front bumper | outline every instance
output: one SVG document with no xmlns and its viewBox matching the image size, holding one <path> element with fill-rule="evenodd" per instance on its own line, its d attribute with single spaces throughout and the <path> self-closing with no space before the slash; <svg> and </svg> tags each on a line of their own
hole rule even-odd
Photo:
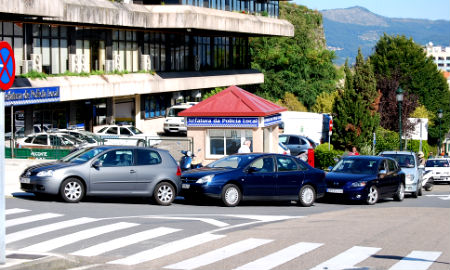
<svg viewBox="0 0 450 270">
<path fill-rule="evenodd" d="M 220 198 L 222 192 L 221 187 L 217 186 L 210 186 L 206 184 L 202 184 L 192 183 L 183 182 L 180 194 L 182 196 L 198 197 L 205 196 L 213 198 Z"/>
<path fill-rule="evenodd" d="M 337 191 L 336 190 L 335 188 L 327 188 L 325 197 L 334 198 L 345 199 L 347 200 L 358 201 L 366 199 L 367 195 L 367 192 L 365 188 L 339 189 L 342 190 L 342 193 L 333 192 L 329 192 L 333 190 Z"/>
<path fill-rule="evenodd" d="M 32 176 L 28 178 L 26 177 L 21 176 L 20 179 L 20 186 L 22 191 L 33 193 L 59 194 L 59 190 L 60 186 L 60 182 L 59 180 L 52 177 L 42 177 Z"/>
</svg>

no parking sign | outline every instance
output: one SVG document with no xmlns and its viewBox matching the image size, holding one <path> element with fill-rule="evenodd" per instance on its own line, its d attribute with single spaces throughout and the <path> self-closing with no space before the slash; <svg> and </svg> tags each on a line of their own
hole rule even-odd
<svg viewBox="0 0 450 270">
<path fill-rule="evenodd" d="M 12 85 L 14 81 L 15 75 L 15 61 L 13 51 L 11 47 L 7 42 L 1 41 L 0 44 L 0 88 L 3 90 L 8 90 Z"/>
</svg>

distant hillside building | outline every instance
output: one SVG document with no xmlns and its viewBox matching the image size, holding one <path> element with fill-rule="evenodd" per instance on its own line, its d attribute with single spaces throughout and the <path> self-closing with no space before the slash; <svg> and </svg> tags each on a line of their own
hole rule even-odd
<svg viewBox="0 0 450 270">
<path fill-rule="evenodd" d="M 450 47 L 448 47 L 434 46 L 432 42 L 429 42 L 426 46 L 426 55 L 428 56 L 432 56 L 434 61 L 437 65 L 439 70 L 450 72 Z"/>
</svg>

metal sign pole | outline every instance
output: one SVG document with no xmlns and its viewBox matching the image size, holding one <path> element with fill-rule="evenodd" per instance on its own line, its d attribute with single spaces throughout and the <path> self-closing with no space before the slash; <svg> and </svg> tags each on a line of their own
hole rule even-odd
<svg viewBox="0 0 450 270">
<path fill-rule="evenodd" d="M 0 91 L 0 264 L 5 264 L 5 236 L 6 232 L 5 225 L 5 180 L 5 131 L 5 111 L 4 107 L 5 93 L 4 91 Z"/>
</svg>

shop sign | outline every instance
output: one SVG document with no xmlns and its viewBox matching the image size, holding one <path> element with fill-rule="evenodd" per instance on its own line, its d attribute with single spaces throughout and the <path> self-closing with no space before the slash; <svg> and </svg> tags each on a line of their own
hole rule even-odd
<svg viewBox="0 0 450 270">
<path fill-rule="evenodd" d="M 5 106 L 9 106 L 26 105 L 42 103 L 59 102 L 60 100 L 60 86 L 55 86 L 53 87 L 27 88 L 22 88 L 10 89 L 5 92 Z"/>
<path fill-rule="evenodd" d="M 281 114 L 275 114 L 270 116 L 264 117 L 264 125 L 265 127 L 269 126 L 276 125 L 282 122 L 281 118 Z"/>
<path fill-rule="evenodd" d="M 258 117 L 187 117 L 187 121 L 186 123 L 187 127 L 232 127 L 230 128 L 237 127 L 258 127 Z"/>
</svg>

